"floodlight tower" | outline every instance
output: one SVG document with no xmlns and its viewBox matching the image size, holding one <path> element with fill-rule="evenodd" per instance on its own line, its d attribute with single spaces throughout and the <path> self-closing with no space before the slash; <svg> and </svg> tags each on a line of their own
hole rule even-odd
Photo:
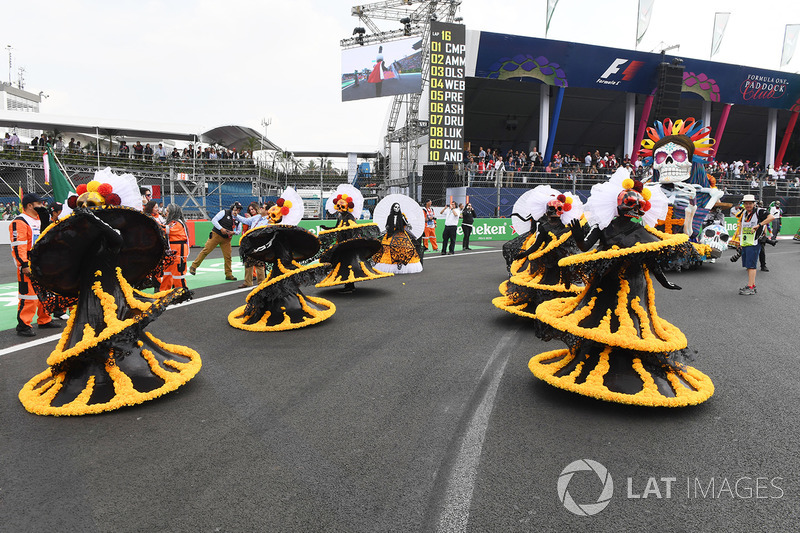
<svg viewBox="0 0 800 533">
<path fill-rule="evenodd" d="M 387 168 L 391 158 L 391 143 L 399 143 L 399 172 L 394 180 L 387 177 L 386 186 L 401 186 L 410 185 L 409 175 L 416 169 L 418 160 L 419 138 L 428 134 L 428 126 L 422 127 L 419 122 L 419 105 L 421 94 L 428 90 L 430 79 L 430 57 L 429 50 L 431 22 L 438 21 L 452 23 L 456 18 L 456 13 L 463 0 L 385 0 L 383 1 L 351 7 L 351 14 L 359 19 L 361 23 L 373 33 L 369 35 L 360 34 L 353 38 L 343 39 L 340 43 L 343 48 L 348 49 L 366 44 L 381 43 L 405 37 L 418 35 L 422 37 L 421 93 L 394 96 L 384 140 L 384 150 L 387 160 Z M 383 31 L 374 23 L 375 19 L 399 22 L 404 26 L 397 30 Z M 397 126 L 401 110 L 406 104 L 406 122 L 401 128 Z"/>
</svg>

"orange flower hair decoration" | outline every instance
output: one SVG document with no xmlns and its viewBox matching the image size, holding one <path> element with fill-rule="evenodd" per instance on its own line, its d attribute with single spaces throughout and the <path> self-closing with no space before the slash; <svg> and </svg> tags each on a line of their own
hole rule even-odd
<svg viewBox="0 0 800 533">
<path fill-rule="evenodd" d="M 108 205 L 117 206 L 121 205 L 121 198 L 113 192 L 113 188 L 111 184 L 107 183 L 102 183 L 96 180 L 93 180 L 85 184 L 81 184 L 77 186 L 76 191 L 77 196 L 69 196 L 67 203 L 70 209 L 74 209 L 78 206 L 99 206 Z"/>
<path fill-rule="evenodd" d="M 348 194 L 342 193 L 335 198 L 334 202 L 335 208 L 339 211 L 343 212 L 347 211 L 352 213 L 355 206 L 353 199 Z"/>
</svg>

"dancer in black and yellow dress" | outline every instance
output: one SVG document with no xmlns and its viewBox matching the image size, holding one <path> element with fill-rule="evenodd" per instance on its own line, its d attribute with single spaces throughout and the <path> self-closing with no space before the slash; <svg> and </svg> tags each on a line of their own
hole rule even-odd
<svg viewBox="0 0 800 533">
<path fill-rule="evenodd" d="M 189 291 L 183 287 L 149 295 L 134 288 L 150 276 L 157 275 L 162 271 L 169 248 L 164 233 L 157 222 L 137 209 L 123 206 L 132 205 L 141 209 L 141 199 L 134 176 L 116 176 L 105 170 L 101 183 L 95 180 L 88 184 L 88 190 L 71 199 L 74 212 L 49 227 L 41 236 L 31 252 L 32 276 L 49 306 L 60 307 L 72 306 L 68 323 L 55 349 L 47 359 L 49 368 L 29 381 L 18 395 L 28 412 L 44 415 L 73 415 L 94 414 L 144 402 L 172 391 L 189 381 L 200 370 L 201 362 L 198 352 L 186 347 L 168 344 L 142 330 L 169 305 L 189 298 Z"/>
<path fill-rule="evenodd" d="M 517 236 L 503 244 L 502 253 L 505 260 L 507 269 L 512 276 L 516 273 L 511 271 L 512 265 L 522 251 L 527 249 L 535 240 L 536 227 L 540 220 L 544 220 L 546 203 L 550 197 L 558 196 L 559 192 L 548 185 L 540 185 L 527 191 L 520 196 L 515 203 L 512 210 L 511 223 L 513 231 Z"/>
<path fill-rule="evenodd" d="M 383 234 L 381 250 L 374 257 L 374 268 L 379 271 L 395 274 L 409 274 L 418 273 L 423 270 L 422 263 L 423 248 L 421 238 L 424 232 L 425 224 L 425 218 L 421 207 L 410 197 L 400 194 L 392 194 L 383 198 L 377 205 L 374 211 L 374 218 Z"/>
<path fill-rule="evenodd" d="M 335 305 L 326 299 L 304 295 L 300 289 L 302 285 L 312 284 L 322 278 L 329 265 L 318 263 L 304 265 L 299 262 L 312 258 L 318 252 L 320 245 L 319 239 L 308 231 L 295 225 L 301 220 L 303 212 L 302 200 L 293 188 L 287 188 L 282 197 L 268 211 L 269 224 L 257 226 L 245 233 L 240 242 L 240 254 L 243 259 L 260 261 L 270 265 L 268 276 L 246 297 L 246 304 L 232 311 L 228 317 L 229 324 L 236 328 L 251 331 L 279 331 L 296 329 L 324 321 L 335 313 Z"/>
<path fill-rule="evenodd" d="M 571 236 L 571 228 L 567 225 L 573 220 L 579 220 L 584 210 L 580 199 L 570 193 L 560 193 L 555 190 L 543 190 L 543 194 L 531 195 L 530 200 L 532 217 L 540 217 L 535 232 L 529 236 L 511 266 L 511 278 L 500 285 L 499 289 L 502 295 L 492 300 L 495 306 L 510 313 L 536 320 L 535 310 L 539 304 L 552 298 L 577 294 L 583 289 L 572 282 L 568 270 L 558 265 L 560 259 L 580 252 Z"/>
<path fill-rule="evenodd" d="M 583 251 L 599 240 L 599 249 L 563 259 L 558 263 L 586 279 L 586 288 L 578 296 L 552 299 L 541 304 L 536 309 L 537 318 L 554 329 L 554 336 L 560 336 L 570 348 L 541 353 L 530 360 L 529 367 L 535 376 L 557 387 L 603 400 L 636 405 L 677 407 L 702 403 L 714 393 L 714 387 L 709 377 L 683 362 L 688 340 L 681 331 L 658 315 L 654 300 L 654 288 L 650 273 L 666 289 L 680 289 L 666 279 L 659 265 L 672 256 L 683 253 L 689 237 L 685 234 L 669 235 L 634 221 L 636 217 L 653 223 L 666 207 L 666 197 L 657 189 L 651 190 L 625 176 L 627 171 L 621 170 L 610 181 L 593 187 L 586 209 L 599 224 L 584 237 L 583 229 L 577 221 L 572 223 L 573 237 Z"/>
<path fill-rule="evenodd" d="M 338 285 L 345 285 L 341 292 L 353 292 L 355 282 L 376 279 L 394 275 L 374 269 L 374 256 L 381 248 L 381 243 L 377 239 L 379 232 L 377 224 L 373 223 L 358 224 L 356 220 L 363 208 L 363 197 L 355 187 L 342 183 L 328 201 L 326 207 L 329 213 L 335 213 L 337 217 L 336 226 L 319 231 L 319 235 L 324 251 L 320 257 L 320 262 L 331 264 L 329 274 L 315 287 L 330 287 Z"/>
</svg>

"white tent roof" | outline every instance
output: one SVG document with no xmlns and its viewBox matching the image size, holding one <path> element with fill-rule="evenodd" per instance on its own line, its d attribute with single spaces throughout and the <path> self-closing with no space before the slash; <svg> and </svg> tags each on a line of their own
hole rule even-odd
<svg viewBox="0 0 800 533">
<path fill-rule="evenodd" d="M 66 134 L 71 133 L 94 134 L 103 137 L 108 136 L 158 140 L 177 140 L 194 142 L 215 143 L 230 148 L 241 149 L 248 138 L 256 138 L 268 150 L 282 150 L 257 131 L 249 127 L 232 125 L 219 127 L 203 132 L 201 126 L 181 124 L 168 124 L 112 119 L 73 117 L 48 114 L 0 110 L 0 127 L 40 130 L 45 131 L 57 130 Z"/>
</svg>

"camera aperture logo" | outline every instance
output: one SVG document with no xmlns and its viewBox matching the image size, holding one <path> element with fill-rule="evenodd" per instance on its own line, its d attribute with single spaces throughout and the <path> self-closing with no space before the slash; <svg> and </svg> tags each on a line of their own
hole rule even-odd
<svg viewBox="0 0 800 533">
<path fill-rule="evenodd" d="M 605 466 L 598 462 L 590 459 L 579 459 L 566 466 L 559 476 L 557 488 L 559 498 L 565 508 L 574 514 L 581 516 L 592 516 L 602 511 L 610 502 L 614 492 L 613 480 Z M 602 485 L 602 490 L 596 502 L 580 504 L 574 501 L 568 489 L 569 484 L 575 474 L 583 471 L 595 472 Z"/>
</svg>

